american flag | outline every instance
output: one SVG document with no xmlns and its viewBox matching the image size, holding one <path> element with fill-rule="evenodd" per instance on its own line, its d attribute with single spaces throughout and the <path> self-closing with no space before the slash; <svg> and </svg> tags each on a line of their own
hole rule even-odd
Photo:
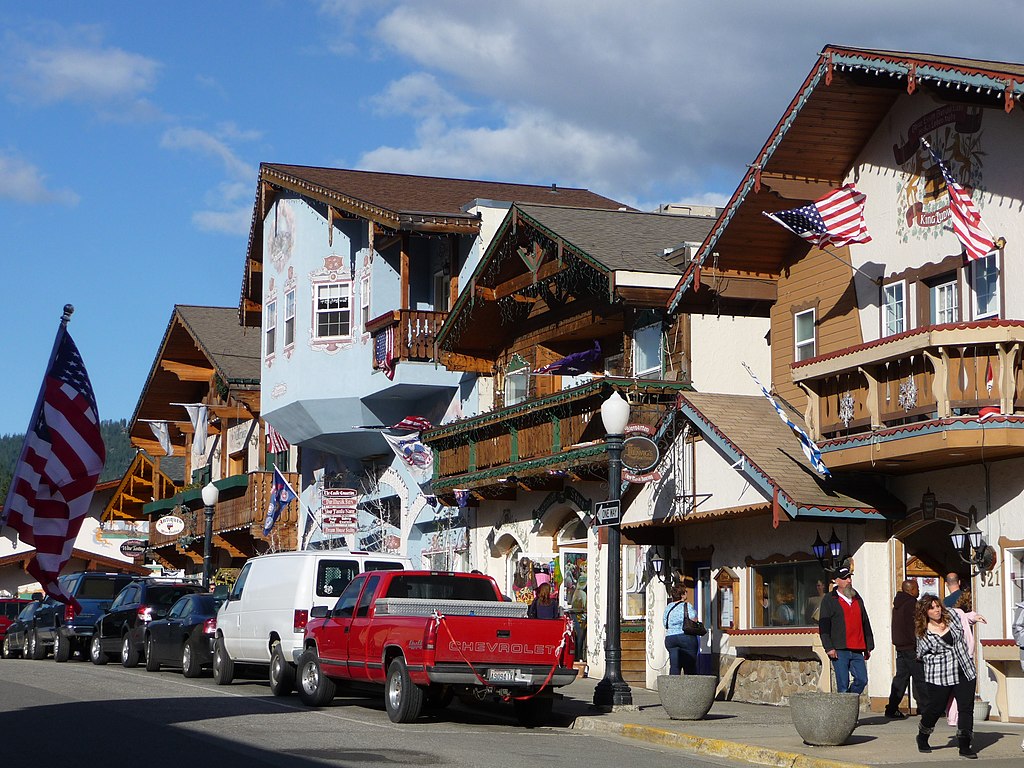
<svg viewBox="0 0 1024 768">
<path fill-rule="evenodd" d="M 394 325 L 388 327 L 375 338 L 375 355 L 378 365 L 390 381 L 394 379 L 395 369 L 394 351 L 395 347 L 394 340 Z"/>
<path fill-rule="evenodd" d="M 277 454 L 289 450 L 289 443 L 270 423 L 265 423 L 267 448 L 269 453 Z"/>
<path fill-rule="evenodd" d="M 994 249 L 994 240 L 981 230 L 981 216 L 970 195 L 954 178 L 938 154 L 923 137 L 922 143 L 931 155 L 933 161 L 940 170 L 948 190 L 950 202 L 949 206 L 953 224 L 953 231 L 964 248 L 969 259 L 976 260 L 984 257 Z"/>
<path fill-rule="evenodd" d="M 18 532 L 22 541 L 35 547 L 35 556 L 26 569 L 40 583 L 47 594 L 60 602 L 71 604 L 77 613 L 81 609 L 75 600 L 61 590 L 57 580 L 61 570 L 69 559 L 105 461 L 105 448 L 100 432 L 98 411 L 92 386 L 77 348 L 62 322 L 58 333 L 53 357 L 44 378 L 39 400 L 14 473 L 0 520 Z"/>
<path fill-rule="evenodd" d="M 820 248 L 827 246 L 840 247 L 853 243 L 866 243 L 872 240 L 867 230 L 864 214 L 864 203 L 867 196 L 848 184 L 803 207 L 772 213 L 762 212 L 768 217 Z"/>
<path fill-rule="evenodd" d="M 392 430 L 421 431 L 432 429 L 432 423 L 426 418 L 419 416 L 407 416 L 397 423 L 388 428 Z"/>
</svg>

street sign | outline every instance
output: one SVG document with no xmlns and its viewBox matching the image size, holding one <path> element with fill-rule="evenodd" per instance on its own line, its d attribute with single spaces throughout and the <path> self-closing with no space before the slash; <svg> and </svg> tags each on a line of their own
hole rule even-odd
<svg viewBox="0 0 1024 768">
<path fill-rule="evenodd" d="M 594 506 L 596 522 L 598 526 L 616 525 L 620 523 L 621 517 L 621 509 L 619 500 L 607 500 L 598 502 Z"/>
</svg>

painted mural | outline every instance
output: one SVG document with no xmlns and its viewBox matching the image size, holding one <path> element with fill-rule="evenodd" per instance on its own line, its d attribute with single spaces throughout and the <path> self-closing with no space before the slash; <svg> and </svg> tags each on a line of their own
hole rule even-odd
<svg viewBox="0 0 1024 768">
<path fill-rule="evenodd" d="M 914 120 L 893 146 L 894 162 L 906 173 L 901 180 L 898 176 L 897 216 L 897 236 L 905 243 L 911 240 L 926 240 L 940 237 L 950 216 L 948 195 L 940 171 L 920 142 L 924 137 L 939 154 L 950 171 L 969 193 L 982 188 L 982 166 L 985 153 L 982 149 L 982 110 L 964 105 L 948 104 L 933 110 Z"/>
<path fill-rule="evenodd" d="M 271 263 L 278 273 L 282 272 L 286 264 L 291 258 L 295 242 L 295 220 L 289 200 L 279 200 L 274 207 L 274 214 L 271 220 L 271 226 L 266 228 L 265 242 L 265 252 L 268 256 Z"/>
</svg>

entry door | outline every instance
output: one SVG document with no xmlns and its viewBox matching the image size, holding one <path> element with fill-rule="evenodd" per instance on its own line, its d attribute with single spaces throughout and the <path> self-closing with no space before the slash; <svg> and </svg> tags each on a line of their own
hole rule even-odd
<svg viewBox="0 0 1024 768">
<path fill-rule="evenodd" d="M 716 674 L 712 668 L 713 658 L 711 650 L 712 630 L 714 623 L 712 613 L 713 594 L 710 562 L 696 563 L 696 573 L 694 603 L 697 609 L 700 619 L 709 630 L 704 636 L 699 638 L 697 673 L 701 675 Z"/>
</svg>

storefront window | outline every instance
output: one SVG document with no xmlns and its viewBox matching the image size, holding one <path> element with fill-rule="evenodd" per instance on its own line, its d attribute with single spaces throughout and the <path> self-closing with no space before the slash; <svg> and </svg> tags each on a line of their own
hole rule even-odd
<svg viewBox="0 0 1024 768">
<path fill-rule="evenodd" d="M 822 597 L 829 588 L 829 579 L 818 564 L 814 562 L 791 563 L 755 566 L 752 570 L 753 586 L 752 590 L 751 627 L 801 627 L 816 626 L 818 617 L 818 609 Z"/>
</svg>

